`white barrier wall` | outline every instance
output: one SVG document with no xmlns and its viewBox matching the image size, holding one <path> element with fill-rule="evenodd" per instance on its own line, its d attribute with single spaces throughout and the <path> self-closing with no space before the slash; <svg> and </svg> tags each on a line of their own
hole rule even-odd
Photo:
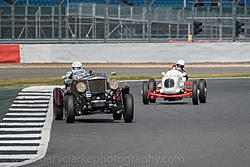
<svg viewBox="0 0 250 167">
<path fill-rule="evenodd" d="M 183 59 L 187 62 L 243 62 L 250 61 L 250 43 L 195 43 L 191 44 L 189 43 L 185 44 L 183 43 L 179 44 L 165 43 L 119 43 L 117 44 L 109 43 L 107 44 L 32 44 L 34 45 L 28 44 L 21 45 L 21 63 L 70 63 L 74 61 L 93 63 L 135 63 L 158 62 L 164 63 L 165 62 L 174 62 L 178 59 Z"/>
</svg>

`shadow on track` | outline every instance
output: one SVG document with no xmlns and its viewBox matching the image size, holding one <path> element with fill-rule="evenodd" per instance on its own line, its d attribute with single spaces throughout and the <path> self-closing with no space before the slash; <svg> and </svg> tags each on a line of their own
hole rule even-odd
<svg viewBox="0 0 250 167">
<path fill-rule="evenodd" d="M 76 119 L 75 122 L 84 123 L 123 123 L 120 121 L 115 121 L 112 119 L 100 119 L 92 118 L 90 119 Z"/>
<path fill-rule="evenodd" d="M 160 102 L 155 104 L 162 105 L 186 105 L 191 103 L 188 102 Z"/>
</svg>

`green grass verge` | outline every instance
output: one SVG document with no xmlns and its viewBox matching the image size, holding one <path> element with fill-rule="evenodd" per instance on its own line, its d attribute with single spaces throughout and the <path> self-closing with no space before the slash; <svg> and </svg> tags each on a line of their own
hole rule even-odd
<svg viewBox="0 0 250 167">
<path fill-rule="evenodd" d="M 0 87 L 23 87 L 32 86 L 51 85 L 63 85 L 63 82 L 61 78 L 27 78 L 23 79 L 16 79 L 0 80 Z M 250 74 L 196 74 L 194 75 L 189 75 L 190 78 L 226 78 L 245 77 L 250 77 Z M 147 80 L 151 78 L 160 79 L 163 77 L 161 76 L 113 76 L 109 79 L 115 79 L 120 81 L 133 80 Z"/>
</svg>

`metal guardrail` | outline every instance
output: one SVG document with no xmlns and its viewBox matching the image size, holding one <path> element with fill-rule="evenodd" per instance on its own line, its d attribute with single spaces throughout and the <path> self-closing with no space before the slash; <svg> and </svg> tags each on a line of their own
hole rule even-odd
<svg viewBox="0 0 250 167">
<path fill-rule="evenodd" d="M 138 7 L 114 6 L 95 4 L 68 4 L 67 7 L 57 6 L 52 7 L 30 6 L 0 6 L 0 43 L 61 43 L 100 42 L 167 42 L 171 40 L 180 40 L 187 41 L 192 32 L 192 27 L 193 19 L 203 22 L 203 30 L 200 34 L 196 36 L 196 40 L 232 40 L 234 24 L 233 7 L 198 7 L 194 8 L 162 7 Z M 250 8 L 242 7 L 244 8 L 237 8 L 236 19 L 243 21 L 245 24 L 245 32 L 238 38 L 241 40 L 250 41 Z"/>
</svg>

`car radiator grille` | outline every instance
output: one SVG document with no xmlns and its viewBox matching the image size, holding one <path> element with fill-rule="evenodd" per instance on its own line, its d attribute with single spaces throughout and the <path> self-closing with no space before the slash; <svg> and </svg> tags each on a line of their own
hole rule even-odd
<svg viewBox="0 0 250 167">
<path fill-rule="evenodd" d="M 106 83 L 105 79 L 93 79 L 95 80 L 91 80 L 87 81 L 89 82 L 89 87 L 91 92 L 105 92 Z"/>
</svg>

